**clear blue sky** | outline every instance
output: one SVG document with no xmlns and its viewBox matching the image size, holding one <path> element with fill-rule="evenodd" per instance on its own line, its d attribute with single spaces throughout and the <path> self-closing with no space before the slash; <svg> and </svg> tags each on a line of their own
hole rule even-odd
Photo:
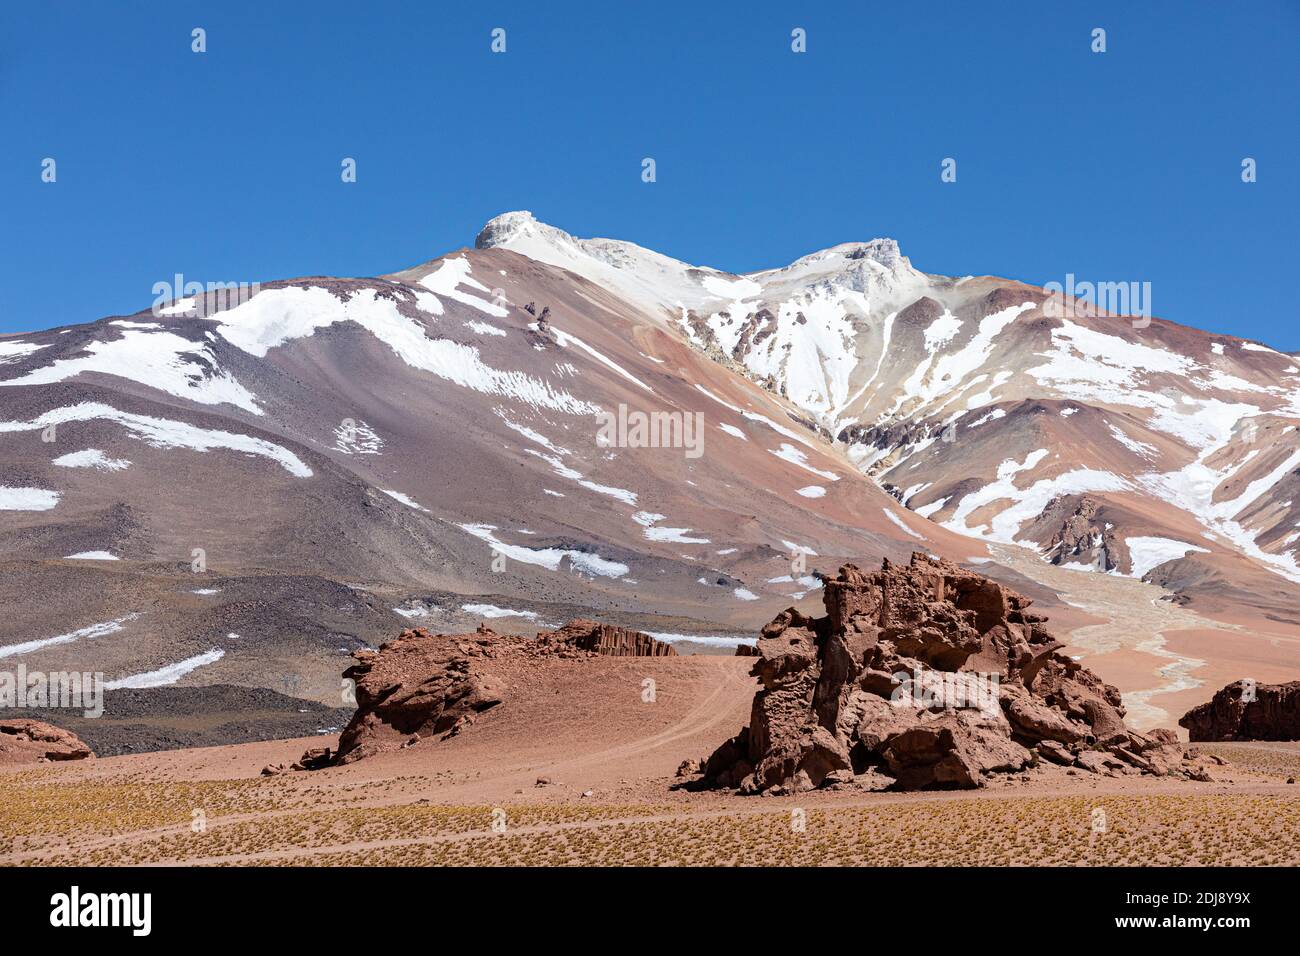
<svg viewBox="0 0 1300 956">
<path fill-rule="evenodd" d="M 1300 1 L 1207 2 L 692 3 L 271 2 L 7 2 L 0 16 L 0 214 L 3 218 L 1 331 L 31 330 L 147 308 L 153 284 L 178 272 L 198 281 L 254 281 L 314 274 L 367 275 L 396 270 L 470 243 L 483 221 L 521 207 L 572 233 L 625 238 L 686 260 L 739 272 L 775 266 L 840 241 L 895 236 L 918 269 L 946 274 L 991 273 L 1038 283 L 1079 279 L 1151 281 L 1156 315 L 1300 350 L 1295 288 L 1300 238 Z M 790 52 L 790 29 L 807 29 L 808 53 Z M 341 158 L 357 159 L 358 183 L 340 182 Z M 508 53 L 492 55 L 489 32 L 506 28 Z M 190 30 L 205 27 L 209 52 L 192 54 Z M 956 184 L 939 181 L 942 158 L 958 160 Z M 1258 183 L 1240 182 L 1245 156 L 1258 160 Z M 1091 29 L 1106 28 L 1108 52 L 1091 53 Z M 57 159 L 57 183 L 40 182 L 42 158 Z M 658 182 L 642 183 L 640 161 L 655 157 Z"/>
</svg>

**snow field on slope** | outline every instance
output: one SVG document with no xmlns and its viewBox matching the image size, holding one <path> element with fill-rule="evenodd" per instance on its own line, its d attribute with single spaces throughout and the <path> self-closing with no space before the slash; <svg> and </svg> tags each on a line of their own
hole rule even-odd
<svg viewBox="0 0 1300 956">
<path fill-rule="evenodd" d="M 30 421 L 0 422 L 0 434 L 10 432 L 38 431 L 52 425 L 99 420 L 109 421 L 123 426 L 136 438 L 155 448 L 164 449 L 183 448 L 200 452 L 216 449 L 225 449 L 265 457 L 277 463 L 295 477 L 305 478 L 313 476 L 312 470 L 295 455 L 283 447 L 256 437 L 198 427 L 184 422 L 124 412 L 102 403 L 85 402 L 77 405 L 50 410 Z"/>
</svg>

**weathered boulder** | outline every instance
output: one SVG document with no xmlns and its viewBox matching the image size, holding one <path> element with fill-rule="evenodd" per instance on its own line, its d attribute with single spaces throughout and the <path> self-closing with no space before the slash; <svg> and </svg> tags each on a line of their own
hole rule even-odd
<svg viewBox="0 0 1300 956">
<path fill-rule="evenodd" d="M 1161 728 L 1145 734 L 1130 731 L 1127 741 L 1112 747 L 1112 752 L 1120 756 L 1128 763 L 1146 772 L 1159 776 L 1176 774 L 1188 755 L 1175 731 Z"/>
<path fill-rule="evenodd" d="M 824 584 L 825 617 L 812 618 L 790 607 L 762 629 L 751 674 L 759 681 L 747 727 L 712 754 L 703 767 L 703 784 L 750 793 L 784 793 L 845 784 L 847 774 L 890 778 L 900 790 L 982 787 L 991 774 L 1017 772 L 1046 762 L 1107 773 L 1188 774 L 1181 748 L 1171 731 L 1142 736 L 1125 727 L 1120 692 L 1059 651 L 1061 644 L 1045 629 L 1045 617 L 1029 612 L 1030 600 L 998 583 L 947 561 L 915 552 L 905 568 L 886 562 L 872 574 L 848 564 Z"/>
<path fill-rule="evenodd" d="M 1070 719 L 1068 715 L 1053 707 L 1021 685 L 1009 685 L 1002 689 L 1002 707 L 1011 725 L 1013 733 L 1030 740 L 1051 741 L 1069 745 L 1083 740 L 1087 734 L 1087 729 Z"/>
<path fill-rule="evenodd" d="M 936 716 L 927 714 L 909 729 L 890 740 L 882 752 L 890 774 L 895 777 L 901 789 L 963 789 L 983 786 L 983 776 L 992 772 L 1008 772 L 1022 770 L 1032 760 L 1029 751 L 1012 740 L 1004 727 L 997 726 L 996 721 L 984 721 L 971 715 L 971 710 L 947 711 Z"/>
<path fill-rule="evenodd" d="M 319 747 L 306 750 L 291 769 L 306 770 L 313 770 L 322 768 L 332 763 L 332 750 L 328 747 Z"/>
<path fill-rule="evenodd" d="M 501 703 L 501 696 L 475 665 L 485 655 L 475 654 L 473 644 L 490 641 L 496 635 L 431 635 L 420 629 L 402 631 L 398 638 L 381 646 L 378 652 L 359 651 L 353 655 L 356 663 L 345 671 L 343 677 L 353 682 L 358 709 L 341 735 L 335 763 L 345 764 L 387 750 L 398 749 L 411 735 L 438 736 L 454 734 L 481 713 Z"/>
<path fill-rule="evenodd" d="M 354 762 L 377 753 L 408 748 L 427 738 L 446 738 L 455 735 L 506 700 L 506 692 L 494 675 L 493 663 L 508 657 L 580 659 L 602 656 L 676 656 L 674 648 L 643 633 L 588 620 L 575 620 L 556 630 L 539 632 L 535 637 L 498 634 L 482 624 L 475 634 L 445 635 L 410 628 L 375 651 L 358 651 L 343 677 L 352 681 L 358 708 L 340 736 L 336 754 L 320 747 L 307 751 L 291 769 L 311 769 Z"/>
<path fill-rule="evenodd" d="M 749 726 L 744 726 L 736 736 L 724 742 L 706 759 L 703 773 L 704 779 L 724 788 L 736 788 L 752 773 L 753 767 L 747 760 L 749 749 Z"/>
<path fill-rule="evenodd" d="M 26 718 L 0 718 L 0 764 L 15 764 L 92 759 L 96 756 L 88 745 L 70 732 L 45 722 Z"/>
<path fill-rule="evenodd" d="M 1277 684 L 1257 684 L 1252 681 L 1237 681 L 1218 691 L 1210 701 L 1187 712 L 1179 721 L 1179 725 L 1187 729 L 1192 742 L 1246 740 L 1300 740 L 1300 681 Z"/>
<path fill-rule="evenodd" d="M 1075 755 L 1064 745 L 1054 740 L 1046 739 L 1039 742 L 1035 748 L 1040 757 L 1062 766 L 1069 766 L 1074 763 Z"/>
</svg>

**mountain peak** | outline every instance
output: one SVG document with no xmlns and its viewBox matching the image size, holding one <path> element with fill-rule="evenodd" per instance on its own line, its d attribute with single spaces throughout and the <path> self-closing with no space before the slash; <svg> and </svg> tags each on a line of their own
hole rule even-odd
<svg viewBox="0 0 1300 956">
<path fill-rule="evenodd" d="M 884 265 L 891 265 L 903 258 L 897 240 L 890 238 L 876 238 L 866 242 L 857 242 L 843 244 L 834 248 L 838 251 L 842 251 L 845 256 L 850 259 L 870 258 Z"/>
<path fill-rule="evenodd" d="M 901 252 L 898 242 L 891 238 L 875 238 L 868 241 L 860 241 L 843 243 L 802 256 L 782 269 L 796 270 L 831 262 L 840 264 L 870 261 L 890 269 L 903 265 L 910 266 L 910 261 Z"/>
<path fill-rule="evenodd" d="M 660 271 L 667 267 L 672 271 L 692 268 L 687 264 L 626 241 L 607 239 L 582 239 L 539 220 L 529 210 L 503 212 L 486 223 L 476 237 L 475 248 L 483 249 L 503 247 L 568 268 L 574 268 L 576 259 L 597 258 L 609 266 L 622 269 L 644 265 L 646 260 L 654 260 Z M 888 273 L 912 273 L 911 261 L 902 254 L 896 239 L 881 237 L 869 240 L 843 243 L 802 256 L 790 264 L 756 272 L 749 275 L 792 275 L 852 272 L 879 272 L 878 266 Z"/>
<path fill-rule="evenodd" d="M 526 234 L 548 231 L 563 235 L 561 231 L 538 221 L 531 211 L 525 210 L 504 212 L 488 221 L 479 232 L 475 240 L 475 248 L 482 249 L 504 245 L 516 238 Z"/>
</svg>

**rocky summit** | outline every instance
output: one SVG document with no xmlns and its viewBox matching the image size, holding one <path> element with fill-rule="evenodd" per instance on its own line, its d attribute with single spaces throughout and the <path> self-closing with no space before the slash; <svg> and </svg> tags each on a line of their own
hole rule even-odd
<svg viewBox="0 0 1300 956">
<path fill-rule="evenodd" d="M 754 697 L 749 724 L 704 761 L 701 784 L 743 792 L 779 794 L 853 783 L 909 790 L 979 788 L 990 774 L 1019 772 L 1046 762 L 1104 775 L 1145 774 L 1208 779 L 1208 772 L 1185 754 L 1175 731 L 1159 729 L 1143 734 L 1126 727 L 1119 691 L 1067 656 L 1026 597 L 951 562 L 917 552 L 905 567 L 884 561 L 878 572 L 866 573 L 850 563 L 824 584 L 825 617 L 811 618 L 791 607 L 764 627 L 751 673 L 762 685 Z"/>
<path fill-rule="evenodd" d="M 1257 684 L 1253 681 L 1241 680 L 1228 685 L 1214 695 L 1212 700 L 1189 711 L 1178 722 L 1188 730 L 1191 741 L 1232 741 L 1249 740 L 1288 741 L 1300 739 L 1300 681 L 1277 684 Z"/>
</svg>

